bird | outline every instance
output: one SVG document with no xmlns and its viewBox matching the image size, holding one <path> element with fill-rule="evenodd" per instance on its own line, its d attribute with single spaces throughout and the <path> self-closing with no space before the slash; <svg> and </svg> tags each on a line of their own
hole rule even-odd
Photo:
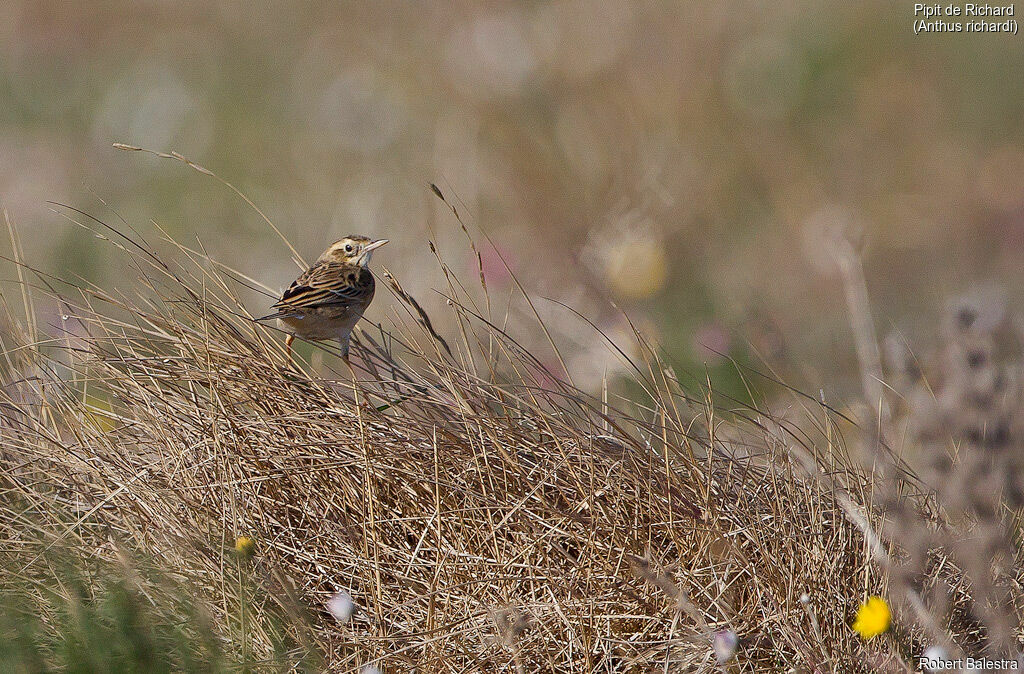
<svg viewBox="0 0 1024 674">
<path fill-rule="evenodd" d="M 277 312 L 263 318 L 276 318 L 288 334 L 284 344 L 291 359 L 291 346 L 296 336 L 311 341 L 336 339 L 340 343 L 343 360 L 348 363 L 349 344 L 352 330 L 372 301 L 375 290 L 375 280 L 368 267 L 373 252 L 388 243 L 388 239 L 373 239 L 360 235 L 350 235 L 331 244 L 308 269 L 295 280 L 272 307 Z"/>
</svg>

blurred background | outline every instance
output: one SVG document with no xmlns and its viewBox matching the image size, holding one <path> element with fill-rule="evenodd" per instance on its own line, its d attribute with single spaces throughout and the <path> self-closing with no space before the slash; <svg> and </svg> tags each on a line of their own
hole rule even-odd
<svg viewBox="0 0 1024 674">
<path fill-rule="evenodd" d="M 349 2 L 297 3 L 166 1 L 53 2 L 8 0 L 0 4 L 0 201 L 24 239 L 27 257 L 42 268 L 108 285 L 131 278 L 116 253 L 50 210 L 51 199 L 114 221 L 112 210 L 145 233 L 159 227 L 277 289 L 297 275 L 287 249 L 251 209 L 224 187 L 176 162 L 111 149 L 115 141 L 183 154 L 235 184 L 263 209 L 308 260 L 350 231 L 393 240 L 377 257 L 429 308 L 441 301 L 429 288 L 445 288 L 426 240 L 437 242 L 447 262 L 471 282 L 478 265 L 458 225 L 427 185 L 434 181 L 460 210 L 471 231 L 487 231 L 497 250 L 481 244 L 482 263 L 497 308 L 514 288 L 503 258 L 530 291 L 578 309 L 612 337 L 630 341 L 622 310 L 685 371 L 710 373 L 719 386 L 741 390 L 734 366 L 719 353 L 764 370 L 766 363 L 796 386 L 842 395 L 857 388 L 857 364 L 839 278 L 826 250 L 837 227 L 862 244 L 865 272 L 879 332 L 930 333 L 947 298 L 978 284 L 995 283 L 1019 304 L 1024 256 L 1024 54 L 1020 38 L 998 34 L 912 35 L 912 2 L 778 1 L 766 2 Z M 622 365 L 590 327 L 553 302 L 538 301 L 578 382 L 592 388 Z M 382 291 L 367 316 L 380 322 L 393 311 L 393 299 Z M 514 332 L 538 338 L 526 311 L 511 318 Z M 253 294 L 253 314 L 266 314 L 268 300 Z"/>
</svg>

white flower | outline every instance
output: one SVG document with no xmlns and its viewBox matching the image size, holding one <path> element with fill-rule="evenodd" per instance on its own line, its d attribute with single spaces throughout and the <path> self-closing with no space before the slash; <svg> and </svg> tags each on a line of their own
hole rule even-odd
<svg viewBox="0 0 1024 674">
<path fill-rule="evenodd" d="M 355 605 L 351 596 L 346 591 L 339 591 L 330 597 L 326 605 L 329 612 L 333 615 L 335 619 L 342 623 L 347 622 L 352 616 L 355 610 Z M 370 674 L 367 670 L 364 674 Z"/>
<path fill-rule="evenodd" d="M 947 651 L 941 646 L 934 645 L 928 647 L 922 654 L 921 658 L 922 663 L 938 661 L 944 661 L 949 659 Z M 928 673 L 935 672 L 945 671 L 945 667 L 941 665 L 931 667 L 923 665 L 923 670 Z"/>
<path fill-rule="evenodd" d="M 734 631 L 728 630 L 722 630 L 714 633 L 712 639 L 712 644 L 716 659 L 719 664 L 723 664 L 729 661 L 734 655 L 738 645 L 738 638 Z"/>
</svg>

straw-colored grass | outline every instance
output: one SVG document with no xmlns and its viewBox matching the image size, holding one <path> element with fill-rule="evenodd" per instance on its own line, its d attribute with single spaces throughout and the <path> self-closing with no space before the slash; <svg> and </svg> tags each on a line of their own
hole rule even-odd
<svg viewBox="0 0 1024 674">
<path fill-rule="evenodd" d="M 894 639 L 871 646 L 872 658 L 848 626 L 858 603 L 885 585 L 870 563 L 872 549 L 854 522 L 866 523 L 871 481 L 851 465 L 839 435 L 840 414 L 796 394 L 786 415 L 718 399 L 706 385 L 684 384 L 640 334 L 632 345 L 612 345 L 631 369 L 624 396 L 596 397 L 569 384 L 571 373 L 549 371 L 480 307 L 486 287 L 466 288 L 446 270 L 449 313 L 428 318 L 397 278 L 381 273 L 377 303 L 390 306 L 384 325 L 363 324 L 353 351 L 354 377 L 331 355 L 315 369 L 303 361 L 288 363 L 277 330 L 251 320 L 266 307 L 244 306 L 237 293 L 260 285 L 184 245 L 162 254 L 132 230 L 59 209 L 124 251 L 138 292 L 124 295 L 32 271 L 19 260 L 20 282 L 7 286 L 4 299 L 19 298 L 27 312 L 8 307 L 8 329 L 4 333 L 0 479 L 4 568 L 37 589 L 62 573 L 50 560 L 56 549 L 103 561 L 145 554 L 195 590 L 227 648 L 254 662 L 313 660 L 335 672 L 356 671 L 370 663 L 387 672 L 547 671 L 552 672 L 715 671 L 712 637 L 720 629 L 736 632 L 741 644 L 727 671 L 853 671 L 896 666 Z M 323 607 L 339 589 L 349 593 L 358 608 L 351 620 L 340 624 Z M 251 563 L 231 552 L 239 534 L 257 540 Z M 45 304 L 61 318 L 48 328 L 34 319 Z M 521 316 L 534 315 L 524 290 Z"/>
</svg>

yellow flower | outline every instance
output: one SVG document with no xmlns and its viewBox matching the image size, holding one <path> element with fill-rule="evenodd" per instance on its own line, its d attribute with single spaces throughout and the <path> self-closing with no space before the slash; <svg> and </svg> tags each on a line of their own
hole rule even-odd
<svg viewBox="0 0 1024 674">
<path fill-rule="evenodd" d="M 254 538 L 242 535 L 238 537 L 235 542 L 234 549 L 238 555 L 245 558 L 249 558 L 253 556 L 255 552 L 255 546 L 256 544 Z"/>
<path fill-rule="evenodd" d="M 868 598 L 866 602 L 860 606 L 855 620 L 852 626 L 853 630 L 857 632 L 863 640 L 868 640 L 889 630 L 891 623 L 891 612 L 887 603 L 882 597 L 873 596 Z"/>
</svg>

